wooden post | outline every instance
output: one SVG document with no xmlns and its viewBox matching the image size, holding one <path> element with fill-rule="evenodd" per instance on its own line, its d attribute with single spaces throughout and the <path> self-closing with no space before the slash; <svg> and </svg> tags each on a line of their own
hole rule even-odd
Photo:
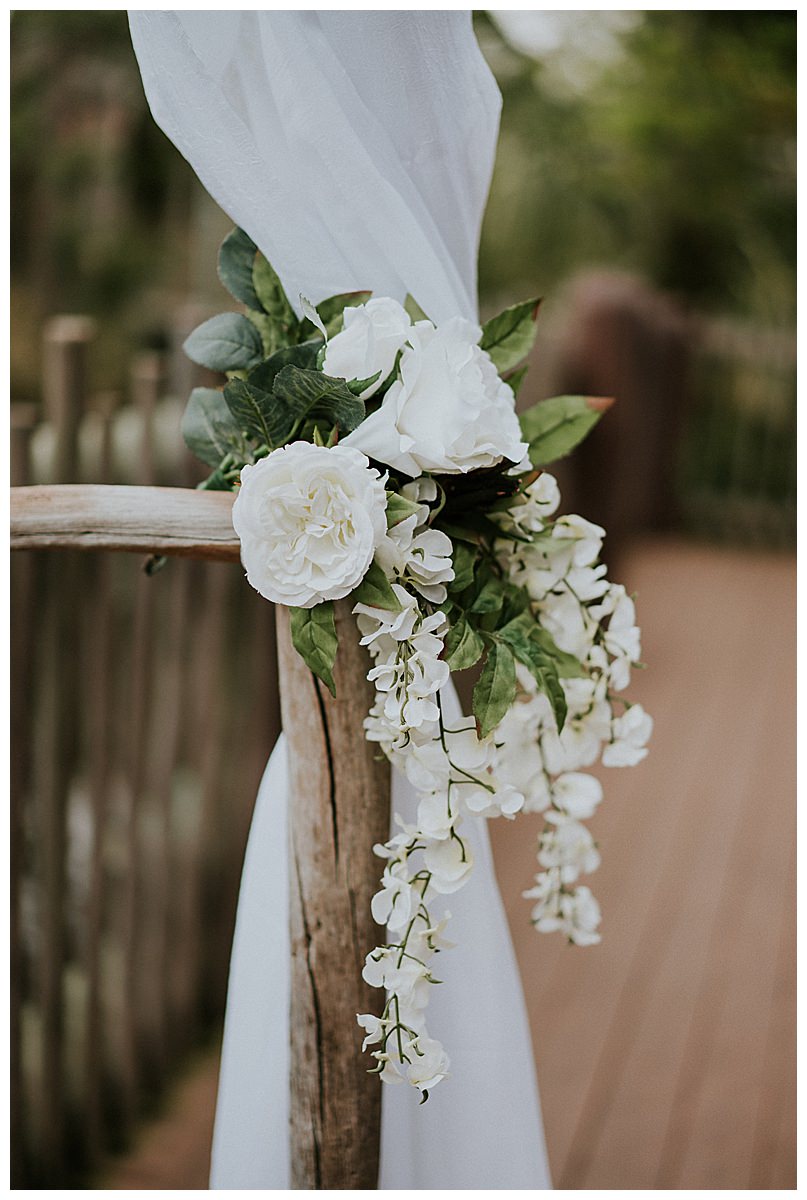
<svg viewBox="0 0 807 1200">
<path fill-rule="evenodd" d="M 335 604 L 339 648 L 334 675 L 337 699 L 312 675 L 291 645 L 288 609 L 277 609 L 278 647 L 282 719 L 288 740 L 290 785 L 291 994 L 291 1188 L 296 1189 L 373 1189 L 377 1188 L 381 1097 L 379 1080 L 369 1073 L 360 1049 L 362 1034 L 355 1021 L 357 1012 L 378 1012 L 382 994 L 363 983 L 360 973 L 367 953 L 377 944 L 380 931 L 370 916 L 370 901 L 378 886 L 379 862 L 371 848 L 389 837 L 389 766 L 376 747 L 365 741 L 362 722 L 373 700 L 372 686 L 365 680 L 370 657 L 362 646 L 347 600 Z"/>
<path fill-rule="evenodd" d="M 380 1012 L 383 995 L 360 980 L 365 957 L 383 935 L 370 916 L 370 901 L 377 888 L 381 865 L 371 848 L 389 837 L 390 767 L 377 748 L 364 739 L 363 722 L 374 696 L 366 675 L 370 659 L 360 642 L 348 600 L 335 605 L 339 650 L 335 667 L 336 699 L 315 679 L 290 643 L 288 609 L 277 609 L 278 654 L 283 722 L 289 745 L 291 926 L 291 1186 L 295 1189 L 377 1189 L 382 1088 L 360 1051 L 362 1034 L 355 1020 L 357 1012 Z M 236 561 L 239 548 L 231 523 L 232 495 L 176 489 L 91 486 L 12 489 L 12 549 L 47 545 L 128 550 Z"/>
</svg>

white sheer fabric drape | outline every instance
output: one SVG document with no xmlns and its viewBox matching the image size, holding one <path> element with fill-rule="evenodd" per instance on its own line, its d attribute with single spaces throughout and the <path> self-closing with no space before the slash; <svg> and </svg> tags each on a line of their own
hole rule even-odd
<svg viewBox="0 0 807 1200">
<path fill-rule="evenodd" d="M 301 292 L 314 302 L 335 293 L 364 288 L 402 300 L 408 291 L 435 321 L 458 315 L 476 317 L 476 265 L 479 231 L 495 150 L 501 97 L 474 39 L 468 12 L 177 12 L 130 12 L 132 36 L 152 114 L 229 216 L 248 232 L 275 266 L 293 303 Z M 453 1075 L 421 1107 L 408 1087 L 383 1089 L 381 1188 L 545 1188 L 549 1184 L 531 1046 L 520 983 L 493 869 L 485 821 L 476 820 L 471 831 L 477 863 L 471 883 L 451 898 L 453 950 L 445 955 L 445 986 L 434 989 L 428 1022 L 435 1035 L 448 1043 Z M 232 960 L 211 1179 L 212 1188 L 288 1188 L 288 1025 L 287 774 L 284 739 L 280 739 L 260 788 L 247 851 Z M 414 794 L 403 779 L 394 777 L 393 807 L 414 820 Z M 458 703 L 451 687 L 445 702 Z"/>
</svg>

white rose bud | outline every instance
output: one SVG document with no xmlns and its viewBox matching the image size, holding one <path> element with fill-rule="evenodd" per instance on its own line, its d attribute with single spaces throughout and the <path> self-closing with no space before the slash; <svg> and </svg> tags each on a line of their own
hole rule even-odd
<svg viewBox="0 0 807 1200">
<path fill-rule="evenodd" d="M 442 473 L 463 473 L 496 464 L 504 458 L 518 464 L 529 448 L 522 438 L 512 390 L 501 380 L 489 355 L 477 345 L 482 332 L 479 327 L 457 316 L 436 328 L 430 321 L 419 321 L 409 332 L 409 343 L 400 360 L 400 376 L 387 391 L 380 408 L 359 425 L 344 442 L 414 478 L 425 472 Z"/>
<path fill-rule="evenodd" d="M 376 548 L 386 533 L 386 504 L 385 481 L 361 452 L 341 444 L 328 449 L 305 442 L 295 442 L 242 469 L 240 488 L 233 507 L 233 524 L 241 542 L 241 557 L 250 584 L 267 599 L 290 606 L 310 608 L 321 601 L 344 598 L 361 582 L 373 559 Z"/>
<path fill-rule="evenodd" d="M 393 369 L 397 355 L 407 338 L 411 328 L 411 320 L 403 307 L 393 299 L 381 297 L 369 301 L 365 304 L 344 309 L 344 329 L 328 342 L 323 362 L 323 371 L 329 376 L 349 380 L 369 379 L 378 373 L 378 378 L 360 394 L 365 400 L 381 387 Z"/>
</svg>

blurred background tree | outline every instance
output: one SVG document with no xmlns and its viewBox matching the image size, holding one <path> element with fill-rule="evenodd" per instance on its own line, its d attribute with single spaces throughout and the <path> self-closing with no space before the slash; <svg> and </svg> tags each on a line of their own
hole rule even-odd
<svg viewBox="0 0 807 1200">
<path fill-rule="evenodd" d="M 795 192 L 795 14 L 786 12 L 656 11 L 645 13 L 543 13 L 555 37 L 529 54 L 506 41 L 499 29 L 518 35 L 520 13 L 478 19 L 479 36 L 504 93 L 502 133 L 496 174 L 483 236 L 482 290 L 517 291 L 536 287 L 547 292 L 578 266 L 605 265 L 634 269 L 691 304 L 783 324 L 794 318 Z"/>
<path fill-rule="evenodd" d="M 480 282 L 484 307 L 536 291 L 551 297 L 579 267 L 603 266 L 636 271 L 691 306 L 787 327 L 795 318 L 795 12 L 755 11 L 550 12 L 476 13 L 477 33 L 504 95 L 500 149 L 482 240 Z M 107 384 L 118 384 L 121 335 L 141 344 L 159 343 L 172 310 L 189 297 L 220 301 L 212 257 L 218 237 L 229 226 L 149 116 L 130 43 L 125 12 L 16 11 L 12 21 L 12 384 L 15 397 L 34 396 L 37 388 L 37 341 L 43 317 L 57 311 L 84 311 L 100 318 L 100 348 L 95 360 Z"/>
</svg>

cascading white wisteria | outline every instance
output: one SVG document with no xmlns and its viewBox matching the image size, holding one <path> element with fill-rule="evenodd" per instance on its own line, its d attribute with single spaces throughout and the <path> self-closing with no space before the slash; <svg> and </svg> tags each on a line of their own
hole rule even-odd
<svg viewBox="0 0 807 1200">
<path fill-rule="evenodd" d="M 368 676 L 376 686 L 376 701 L 366 722 L 366 733 L 407 777 L 420 796 L 415 825 L 395 820 L 401 830 L 375 852 L 387 862 L 372 906 L 376 922 L 387 927 L 388 941 L 368 954 L 362 976 L 372 986 L 387 990 L 382 1017 L 360 1013 L 358 1020 L 384 1082 L 409 1082 L 425 1095 L 450 1072 L 449 1054 L 430 1034 L 425 1020 L 430 988 L 436 982 L 434 955 L 452 945 L 443 935 L 450 913 L 432 911 L 438 897 L 455 892 L 467 882 L 474 862 L 461 825 L 466 814 L 513 817 L 523 809 L 547 814 L 537 853 L 542 870 L 528 896 L 536 900 L 532 919 L 540 932 L 559 930 L 579 946 L 598 942 L 599 908 L 589 889 L 577 881 L 599 865 L 599 852 L 584 822 L 603 798 L 600 781 L 580 770 L 600 758 L 607 765 L 629 765 L 642 759 L 653 722 L 638 705 L 630 706 L 615 695 L 627 685 L 641 649 L 632 602 L 620 585 L 609 584 L 598 560 L 604 530 L 576 516 L 551 520 L 560 500 L 556 480 L 545 472 L 497 517 L 503 532 L 495 550 L 509 577 L 528 591 L 535 616 L 569 658 L 562 684 L 568 706 L 567 722 L 559 735 L 552 707 L 527 670 L 518 666 L 519 697 L 490 737 L 479 738 L 473 719 L 446 727 L 438 695 L 450 672 L 441 657 L 448 621 L 434 606 L 443 602 L 452 576 L 450 538 L 426 525 L 437 487 L 425 478 L 405 487 L 404 496 L 421 504 L 417 512 L 393 527 L 377 553 L 402 609 L 396 613 L 359 604 L 355 608 L 363 641 L 374 659 Z"/>
<path fill-rule="evenodd" d="M 540 838 L 538 860 L 542 870 L 525 896 L 536 901 L 531 917 L 539 932 L 561 931 L 575 944 L 588 945 L 599 942 L 600 910 L 588 887 L 577 883 L 581 875 L 593 872 L 600 863 L 599 851 L 583 821 L 593 815 L 603 796 L 599 780 L 581 770 L 601 761 L 606 766 L 633 766 L 645 757 L 653 722 L 640 704 L 631 704 L 618 694 L 629 685 L 631 668 L 638 663 L 641 650 L 633 600 L 622 586 L 605 579 L 606 567 L 598 562 L 605 530 L 575 515 L 551 520 L 561 499 L 555 479 L 545 472 L 524 492 L 523 503 L 510 511 L 501 523 L 505 533 L 516 531 L 523 540 L 504 538 L 496 545 L 500 561 L 511 580 L 527 590 L 535 617 L 571 659 L 567 670 L 573 674 L 560 680 L 569 710 L 560 734 L 551 705 L 527 670 L 517 666 L 519 697 L 495 731 L 501 747 L 496 770 L 525 792 L 525 811 L 544 812 L 546 824 Z"/>
</svg>

